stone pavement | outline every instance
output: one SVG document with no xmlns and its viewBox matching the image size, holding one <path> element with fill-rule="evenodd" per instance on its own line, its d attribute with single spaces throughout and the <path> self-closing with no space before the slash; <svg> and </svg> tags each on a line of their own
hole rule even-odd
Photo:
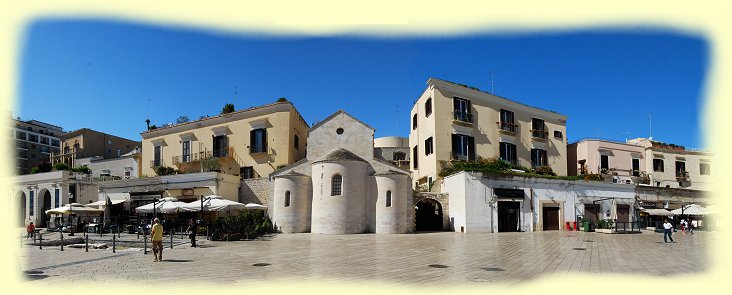
<svg viewBox="0 0 732 295">
<path fill-rule="evenodd" d="M 363 234 L 353 235 L 279 234 L 252 241 L 218 242 L 202 240 L 198 248 L 180 245 L 171 250 L 167 244 L 163 252 L 163 262 L 153 262 L 152 252 L 146 255 L 138 248 L 119 249 L 113 254 L 111 249 L 85 249 L 50 247 L 43 248 L 24 246 L 20 260 L 22 271 L 33 273 L 25 284 L 49 286 L 56 282 L 117 282 L 123 280 L 135 280 L 143 284 L 185 282 L 247 283 L 264 282 L 274 279 L 318 280 L 325 279 L 356 283 L 371 281 L 410 285 L 478 282 L 482 284 L 505 283 L 512 284 L 545 275 L 564 275 L 575 272 L 586 273 L 631 273 L 665 276 L 702 272 L 707 268 L 707 245 L 717 236 L 713 233 L 700 231 L 693 235 L 674 234 L 677 243 L 663 243 L 662 234 L 644 231 L 640 234 L 609 234 L 553 231 L 526 233 L 466 234 L 449 232 L 390 235 Z"/>
</svg>

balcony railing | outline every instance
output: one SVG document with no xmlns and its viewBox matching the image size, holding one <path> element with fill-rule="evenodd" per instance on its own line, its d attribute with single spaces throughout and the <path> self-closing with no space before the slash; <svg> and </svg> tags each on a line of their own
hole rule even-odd
<svg viewBox="0 0 732 295">
<path fill-rule="evenodd" d="M 154 159 L 150 161 L 150 167 L 152 168 L 162 166 L 164 165 L 163 161 L 161 159 L 155 160 Z"/>
<path fill-rule="evenodd" d="M 249 150 L 250 154 L 265 153 L 267 152 L 267 148 L 265 144 L 260 144 L 262 145 L 251 145 Z"/>
<path fill-rule="evenodd" d="M 472 124 L 473 122 L 472 114 L 468 112 L 454 112 L 454 118 L 452 118 L 456 121 L 465 122 L 463 123 L 468 123 Z"/>
<path fill-rule="evenodd" d="M 174 165 L 179 165 L 177 164 L 184 163 L 195 162 L 212 157 L 212 153 L 209 151 L 202 151 L 200 152 L 193 153 L 186 155 L 174 156 L 172 160 Z"/>
<path fill-rule="evenodd" d="M 689 173 L 685 171 L 676 171 L 676 175 L 677 181 L 688 181 L 689 177 Z"/>
<path fill-rule="evenodd" d="M 532 129 L 531 132 L 533 138 L 544 139 L 546 139 L 548 135 L 548 132 L 543 129 Z"/>
<path fill-rule="evenodd" d="M 474 161 L 475 159 L 474 155 L 472 158 L 470 155 L 465 155 L 461 153 L 457 153 L 453 152 L 451 153 L 451 157 L 450 159 L 454 161 Z"/>
<path fill-rule="evenodd" d="M 496 122 L 499 128 L 499 130 L 508 132 L 512 133 L 516 133 L 518 128 L 518 124 L 511 123 L 507 122 Z"/>
</svg>

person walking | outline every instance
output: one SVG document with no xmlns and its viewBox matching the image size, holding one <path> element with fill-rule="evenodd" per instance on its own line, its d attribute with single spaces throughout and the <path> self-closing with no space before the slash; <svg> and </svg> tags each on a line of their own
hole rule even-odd
<svg viewBox="0 0 732 295">
<path fill-rule="evenodd" d="M 31 237 L 35 239 L 35 226 L 33 222 L 30 222 L 26 229 L 27 231 L 27 239 L 31 238 Z"/>
<path fill-rule="evenodd" d="M 685 219 L 681 219 L 679 223 L 681 227 L 682 233 L 685 234 L 686 234 L 687 227 L 686 225 L 686 221 Z"/>
<path fill-rule="evenodd" d="M 189 226 L 187 230 L 189 233 L 189 237 L 191 241 L 191 247 L 196 247 L 196 235 L 198 230 L 199 224 L 192 219 L 189 222 Z"/>
<path fill-rule="evenodd" d="M 154 218 L 151 233 L 151 238 L 152 242 L 153 252 L 155 256 L 154 262 L 162 261 L 163 239 L 163 227 L 159 222 L 159 218 Z"/>
<path fill-rule="evenodd" d="M 689 231 L 692 235 L 693 233 L 694 228 L 696 228 L 698 224 L 697 220 L 692 220 L 689 228 Z"/>
<path fill-rule="evenodd" d="M 671 243 L 675 243 L 672 238 L 671 236 L 672 236 L 673 225 L 671 223 L 670 224 L 668 219 L 665 219 L 663 226 L 664 228 L 664 242 L 667 243 L 667 235 Z"/>
</svg>

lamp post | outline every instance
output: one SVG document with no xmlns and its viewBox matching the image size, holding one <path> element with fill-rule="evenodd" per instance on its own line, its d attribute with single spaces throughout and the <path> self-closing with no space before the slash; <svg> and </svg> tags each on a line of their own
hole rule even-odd
<svg viewBox="0 0 732 295">
<path fill-rule="evenodd" d="M 70 231 L 69 236 L 74 236 L 73 221 L 73 216 L 72 218 L 73 212 L 73 207 L 72 202 L 73 194 L 70 192 L 68 193 L 69 197 L 69 206 L 70 212 L 69 216 L 70 220 Z"/>
</svg>

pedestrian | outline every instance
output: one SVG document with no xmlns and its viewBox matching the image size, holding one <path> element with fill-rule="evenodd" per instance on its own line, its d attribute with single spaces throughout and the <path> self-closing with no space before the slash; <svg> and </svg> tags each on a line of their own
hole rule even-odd
<svg viewBox="0 0 732 295">
<path fill-rule="evenodd" d="M 686 234 L 686 229 L 687 229 L 686 225 L 686 221 L 685 219 L 681 219 L 679 223 L 681 227 L 682 233 Z"/>
<path fill-rule="evenodd" d="M 693 230 L 697 227 L 698 223 L 697 220 L 692 220 L 691 223 L 691 227 L 690 225 L 689 231 L 692 235 L 693 234 Z"/>
<path fill-rule="evenodd" d="M 664 228 L 664 242 L 667 243 L 667 235 L 668 237 L 668 238 L 673 244 L 674 242 L 671 236 L 672 236 L 672 232 L 673 226 L 669 221 L 668 219 L 665 219 L 663 226 Z"/>
<path fill-rule="evenodd" d="M 32 237 L 35 241 L 35 226 L 33 222 L 30 222 L 26 229 L 27 231 L 27 238 L 25 239 L 28 239 Z"/>
<path fill-rule="evenodd" d="M 189 226 L 187 230 L 189 233 L 189 237 L 191 241 L 191 247 L 196 247 L 196 235 L 198 230 L 199 224 L 192 219 L 189 222 Z"/>
<path fill-rule="evenodd" d="M 154 262 L 162 261 L 163 239 L 163 227 L 159 222 L 159 218 L 154 218 L 153 223 L 151 234 L 151 238 L 153 246 L 153 252 L 155 256 Z"/>
</svg>

